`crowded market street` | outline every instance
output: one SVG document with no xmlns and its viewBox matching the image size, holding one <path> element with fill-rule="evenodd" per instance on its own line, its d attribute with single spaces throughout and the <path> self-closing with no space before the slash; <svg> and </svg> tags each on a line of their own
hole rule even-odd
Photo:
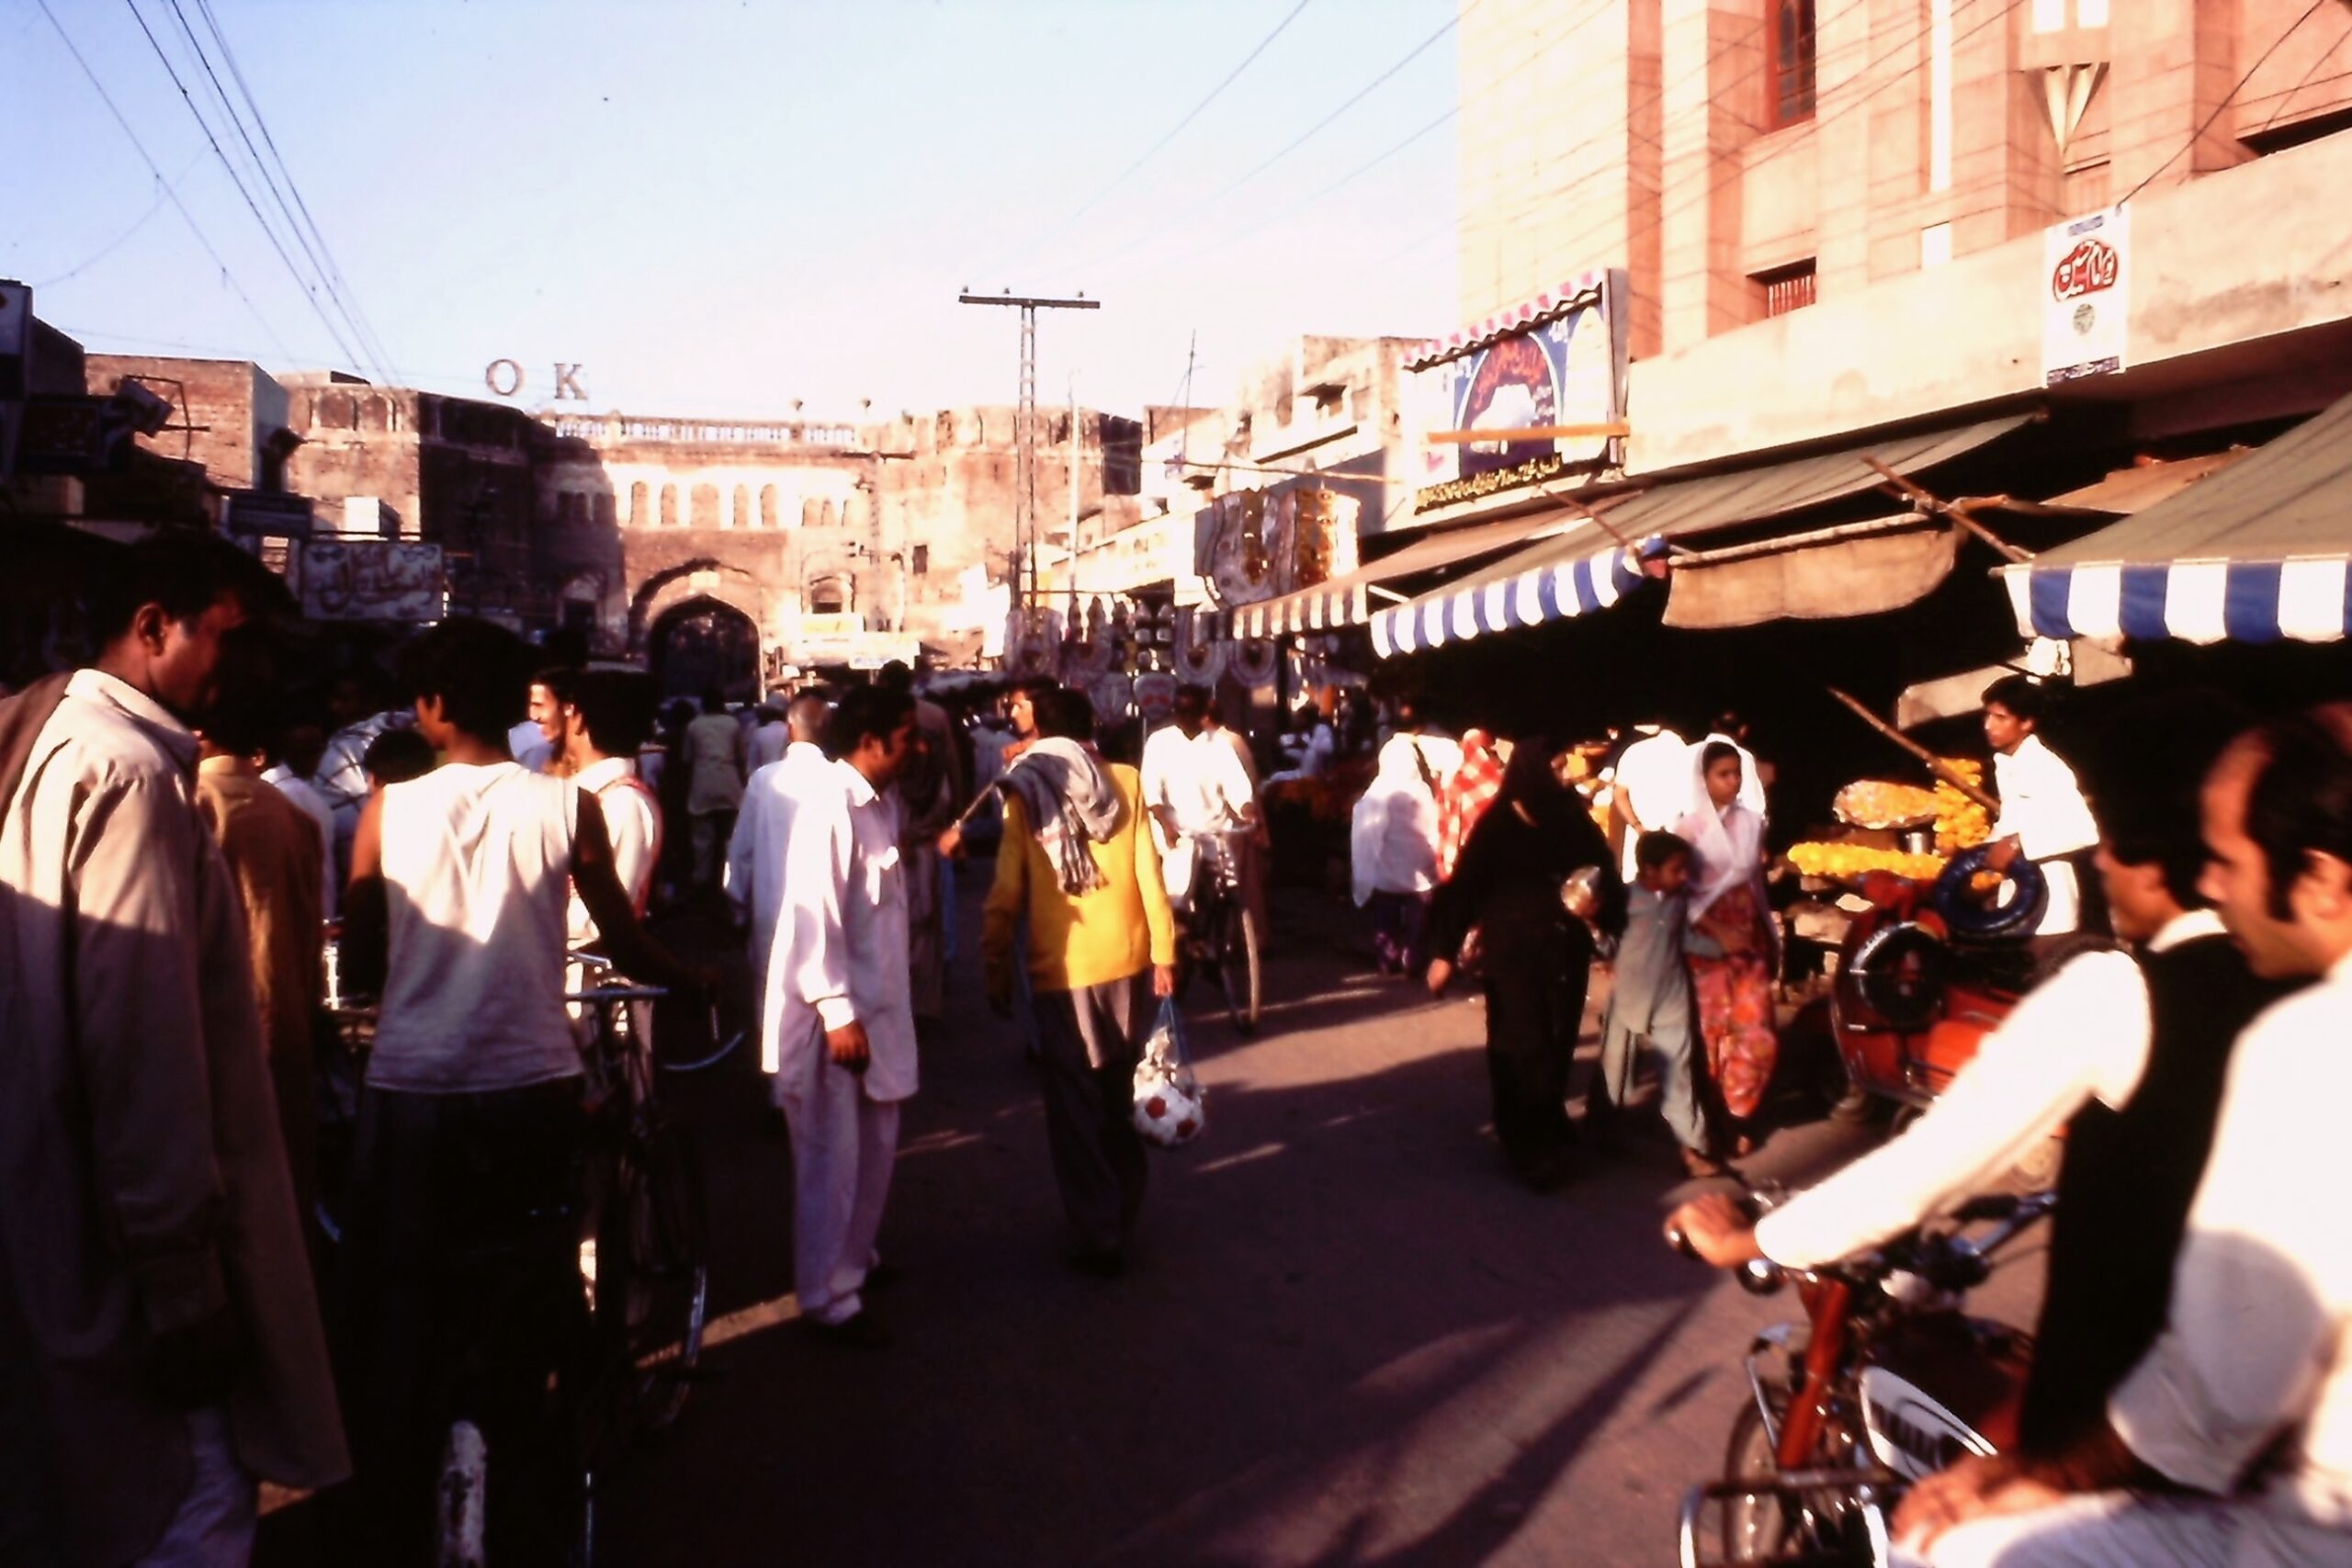
<svg viewBox="0 0 2352 1568">
<path fill-rule="evenodd" d="M 1262 1033 L 1243 1041 L 1192 997 L 1212 1129 L 1190 1149 L 1154 1156 L 1151 1209 L 1126 1279 L 1090 1280 L 1064 1269 L 1039 1108 L 1016 1032 L 981 1009 L 968 948 L 951 969 L 948 1024 L 923 1050 L 924 1088 L 906 1124 L 884 1252 L 905 1274 L 887 1302 L 896 1344 L 865 1356 L 812 1344 L 791 1329 L 790 1161 L 751 1062 L 741 1054 L 708 1077 L 664 1081 L 704 1142 L 715 1220 L 709 1369 L 677 1427 L 622 1476 L 607 1526 L 615 1562 L 725 1562 L 790 1561 L 828 1563 L 1639 1563 L 1669 1561 L 1681 1491 L 1713 1472 L 1746 1386 L 1738 1359 L 1757 1326 L 1800 1315 L 1793 1292 L 1761 1301 L 1660 1244 L 1657 1223 L 1684 1185 L 1665 1136 L 1633 1135 L 1618 1160 L 1589 1159 L 1563 1191 L 1533 1194 L 1504 1181 L 1486 1105 L 1479 1003 L 1375 978 L 1359 922 L 1343 901 L 1281 889 Z M 1799 1185 L 1878 1141 L 1881 1133 L 1820 1119 L 1781 1131 L 1747 1171 Z M 2038 1247 L 1971 1298 L 1972 1309 L 2028 1323 L 2041 1287 Z M 298 1508 L 264 1529 L 260 1562 L 303 1562 L 310 1540 Z M 966 868 L 962 930 L 974 930 L 985 868 Z"/>
</svg>

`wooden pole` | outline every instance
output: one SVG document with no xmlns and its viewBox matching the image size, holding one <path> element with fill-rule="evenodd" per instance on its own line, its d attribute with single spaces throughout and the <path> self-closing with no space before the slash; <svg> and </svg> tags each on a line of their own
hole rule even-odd
<svg viewBox="0 0 2352 1568">
<path fill-rule="evenodd" d="M 1989 812 L 1998 812 L 2000 806 L 1998 799 L 1948 766 L 1942 760 L 1885 721 L 1858 699 L 1833 685 L 1827 688 L 1831 695 L 1890 740 L 1925 764 L 1935 776 L 1951 785 Z"/>
<path fill-rule="evenodd" d="M 2031 553 L 2006 542 L 1977 519 L 1965 506 L 1944 502 L 1878 459 L 1871 457 L 1863 460 L 1887 481 L 1888 485 L 1929 511 L 1950 518 L 1957 525 L 1984 542 L 2011 564 L 2022 564 L 2032 559 Z"/>
</svg>

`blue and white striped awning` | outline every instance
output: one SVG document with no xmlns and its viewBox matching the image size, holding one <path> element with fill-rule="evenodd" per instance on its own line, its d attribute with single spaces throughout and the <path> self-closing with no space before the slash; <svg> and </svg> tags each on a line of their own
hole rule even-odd
<svg viewBox="0 0 2352 1568">
<path fill-rule="evenodd" d="M 2177 639 L 2194 643 L 2339 640 L 2352 630 L 2352 591 L 2348 591 L 2347 555 L 2275 561 L 2211 559 L 2127 564 L 2115 562 L 2049 567 L 2033 564 L 2002 569 L 2023 635 L 2054 638 L 2120 637 L 2135 640 Z"/>
<path fill-rule="evenodd" d="M 1503 574 L 1434 592 L 1409 603 L 1374 615 L 1369 625 L 1375 651 L 1381 659 L 1411 653 L 1484 634 L 1534 626 L 1611 607 L 1645 582 L 1639 553 L 1604 537 L 1597 548 L 1588 536 L 1582 548 Z M 1643 551 L 1660 546 L 1652 539 Z M 1582 533 L 1600 536 L 1594 527 Z"/>
<path fill-rule="evenodd" d="M 2135 515 L 2020 564 L 2000 568 L 2024 636 L 2175 639 L 2198 642 L 2339 641 L 2352 627 L 2352 398 L 2347 398 L 2263 447 Z"/>
</svg>

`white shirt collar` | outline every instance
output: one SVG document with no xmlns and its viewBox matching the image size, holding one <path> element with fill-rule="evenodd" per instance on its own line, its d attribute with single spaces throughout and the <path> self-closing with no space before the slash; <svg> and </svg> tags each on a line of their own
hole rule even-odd
<svg viewBox="0 0 2352 1568">
<path fill-rule="evenodd" d="M 836 761 L 835 766 L 840 770 L 842 783 L 853 807 L 865 807 L 879 799 L 878 794 L 864 774 L 846 760 Z"/>
<path fill-rule="evenodd" d="M 784 756 L 786 760 L 795 759 L 821 761 L 825 760 L 822 749 L 815 743 L 795 740 L 788 743 Z"/>
<path fill-rule="evenodd" d="M 2208 937 L 2226 935 L 2226 930 L 2217 913 L 2210 908 L 2200 908 L 2183 912 L 2170 919 L 2144 946 L 2150 953 L 2163 953 L 2191 941 Z"/>
<path fill-rule="evenodd" d="M 74 672 L 66 688 L 68 694 L 85 700 L 112 706 L 153 732 L 183 768 L 193 768 L 198 745 L 195 737 L 182 722 L 160 704 L 120 679 L 97 669 L 86 667 Z"/>
<path fill-rule="evenodd" d="M 608 757 L 581 769 L 573 777 L 573 782 L 580 787 L 592 793 L 597 793 L 622 778 L 633 775 L 636 767 L 632 759 L 622 757 Z"/>
</svg>

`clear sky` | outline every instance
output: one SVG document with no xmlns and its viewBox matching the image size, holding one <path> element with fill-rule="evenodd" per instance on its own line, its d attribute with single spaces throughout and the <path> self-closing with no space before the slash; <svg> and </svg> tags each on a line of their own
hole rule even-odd
<svg viewBox="0 0 2352 1568">
<path fill-rule="evenodd" d="M 1197 329 L 1196 403 L 1225 402 L 1245 370 L 1301 333 L 1429 334 L 1453 328 L 1454 134 L 1454 38 L 1446 31 L 1319 133 L 1283 150 L 1447 25 L 1457 0 L 1311 0 L 1197 120 L 1133 167 L 1295 8 L 1294 0 L 206 0 L 358 308 L 409 384 L 483 396 L 483 367 L 503 355 L 526 367 L 525 405 L 550 395 L 553 361 L 579 361 L 590 408 L 689 414 L 860 417 L 1013 398 L 1016 312 L 957 306 L 959 289 L 1098 296 L 1102 310 L 1042 318 L 1039 396 L 1124 411 L 1177 400 Z M 247 161 L 180 28 L 183 16 L 236 95 L 197 0 L 47 1 L 245 294 L 240 300 L 34 0 L 0 0 L 0 274 L 35 285 L 37 313 L 100 350 L 249 356 L 274 369 L 351 364 L 274 252 L 140 28 L 143 17 L 235 163 Z M 274 221 L 277 203 L 250 170 L 245 183 Z"/>
</svg>

